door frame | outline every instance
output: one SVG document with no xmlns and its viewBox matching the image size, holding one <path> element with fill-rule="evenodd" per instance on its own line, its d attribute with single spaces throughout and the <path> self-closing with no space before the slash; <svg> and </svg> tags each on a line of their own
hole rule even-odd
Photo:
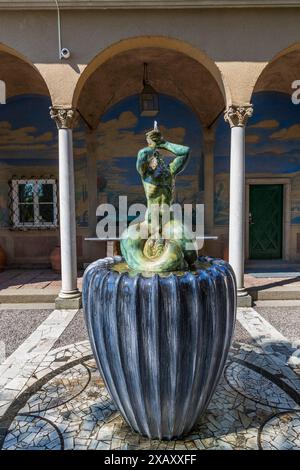
<svg viewBox="0 0 300 470">
<path fill-rule="evenodd" d="M 283 185 L 283 201 L 282 234 L 282 260 L 290 260 L 290 237 L 291 229 L 290 225 L 291 213 L 291 182 L 290 178 L 282 178 L 278 177 L 273 178 L 265 177 L 246 177 L 245 186 L 246 184 L 246 206 L 245 229 L 245 256 L 246 260 L 249 260 L 249 220 L 250 198 L 250 185 L 264 185 L 277 184 Z"/>
</svg>

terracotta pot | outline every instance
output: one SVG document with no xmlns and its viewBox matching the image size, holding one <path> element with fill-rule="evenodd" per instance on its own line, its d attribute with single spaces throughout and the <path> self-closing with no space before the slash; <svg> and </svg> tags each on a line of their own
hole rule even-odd
<svg viewBox="0 0 300 470">
<path fill-rule="evenodd" d="M 60 273 L 61 271 L 61 255 L 60 246 L 57 246 L 51 251 L 50 256 L 50 260 L 53 271 L 57 272 L 55 273 Z"/>
<path fill-rule="evenodd" d="M 2 272 L 5 268 L 7 261 L 7 257 L 5 252 L 3 248 L 2 247 L 1 245 L 0 247 L 0 272 Z"/>
</svg>

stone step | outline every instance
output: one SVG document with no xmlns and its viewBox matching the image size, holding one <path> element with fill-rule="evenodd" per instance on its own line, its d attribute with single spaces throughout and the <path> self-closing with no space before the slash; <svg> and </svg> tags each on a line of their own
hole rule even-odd
<svg viewBox="0 0 300 470">
<path fill-rule="evenodd" d="M 296 287 L 290 286 L 284 286 L 282 287 L 278 286 L 273 288 L 263 289 L 253 289 L 249 290 L 249 294 L 250 294 L 253 300 L 300 300 L 300 289 Z"/>
<path fill-rule="evenodd" d="M 47 290 L 46 292 L 42 292 L 38 289 L 15 289 L 9 288 L 11 289 L 5 289 L 0 292 L 0 304 L 13 303 L 54 303 L 59 291 L 58 289 L 52 290 Z"/>
</svg>

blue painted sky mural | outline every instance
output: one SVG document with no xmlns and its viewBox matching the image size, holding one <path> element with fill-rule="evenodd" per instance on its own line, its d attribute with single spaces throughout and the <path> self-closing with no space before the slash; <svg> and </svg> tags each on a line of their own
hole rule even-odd
<svg viewBox="0 0 300 470">
<path fill-rule="evenodd" d="M 145 138 L 145 132 L 153 128 L 154 118 L 140 117 L 139 102 L 139 96 L 135 95 L 125 99 L 110 108 L 101 119 L 98 129 L 98 165 L 99 193 L 106 192 L 107 200 L 117 206 L 119 195 L 128 195 L 128 203 L 145 202 L 140 176 L 136 169 L 136 157 L 139 150 L 147 145 Z M 174 98 L 164 95 L 160 95 L 160 112 L 155 118 L 158 122 L 160 130 L 167 140 L 188 145 L 191 149 L 191 158 L 186 170 L 177 177 L 177 199 L 182 202 L 200 202 L 203 186 L 203 164 L 201 148 L 201 129 L 200 122 L 194 114 L 186 105 Z"/>
<path fill-rule="evenodd" d="M 293 104 L 290 95 L 276 92 L 260 92 L 253 95 L 252 101 L 254 108 L 253 116 L 248 122 L 246 133 L 246 173 L 261 176 L 290 176 L 292 180 L 292 224 L 300 223 L 300 107 Z M 215 223 L 221 225 L 228 223 L 229 158 L 230 150 L 230 129 L 221 116 L 219 120 L 216 137 L 215 156 Z"/>
<path fill-rule="evenodd" d="M 6 105 L 0 106 L 0 162 L 1 166 L 6 164 L 12 166 L 26 166 L 37 165 L 46 166 L 57 165 L 57 132 L 55 124 L 49 117 L 49 107 L 51 103 L 48 97 L 40 95 L 21 95 L 9 99 Z"/>
<path fill-rule="evenodd" d="M 9 187 L 8 182 L 13 175 L 21 177 L 29 171 L 32 176 L 38 176 L 50 173 L 55 164 L 57 168 L 57 133 L 55 125 L 49 118 L 49 112 L 50 100 L 48 97 L 39 95 L 21 95 L 8 99 L 6 104 L 0 106 L 0 226 L 5 227 L 9 225 Z"/>
<path fill-rule="evenodd" d="M 9 191 L 8 181 L 14 175 L 18 177 L 41 177 L 58 174 L 58 135 L 55 123 L 49 116 L 49 108 L 51 102 L 49 97 L 40 95 L 18 95 L 7 100 L 7 104 L 0 106 L 0 226 L 4 227 L 9 225 L 8 197 Z M 77 224 L 87 226 L 87 201 L 86 186 L 87 182 L 85 178 L 86 172 L 86 153 L 83 124 L 79 122 L 79 127 L 75 130 L 74 135 L 79 135 L 79 139 L 74 138 L 74 149 L 76 193 Z"/>
<path fill-rule="evenodd" d="M 6 105 L 0 106 L 0 226 L 8 226 L 8 180 L 13 175 L 29 174 L 38 177 L 47 174 L 58 174 L 58 153 L 57 130 L 55 124 L 49 116 L 50 97 L 38 95 L 22 95 L 9 99 Z M 291 178 L 291 219 L 293 224 L 300 224 L 300 106 L 293 105 L 290 95 L 272 92 L 261 92 L 253 95 L 254 115 L 248 122 L 246 141 L 246 172 L 254 176 L 287 176 Z M 97 131 L 98 144 L 97 153 L 97 173 L 99 202 L 107 201 L 117 205 L 119 195 L 129 194 L 129 203 L 145 201 L 139 174 L 136 170 L 136 157 L 138 150 L 146 145 L 145 132 L 153 127 L 153 118 L 141 117 L 139 111 L 139 97 L 137 95 L 128 98 L 110 108 L 101 119 Z M 177 194 L 179 202 L 203 202 L 204 191 L 201 125 L 191 109 L 181 102 L 166 95 L 160 95 L 160 113 L 156 118 L 164 136 L 172 141 L 191 146 L 191 159 L 187 168 L 177 179 Z M 226 225 L 228 220 L 230 129 L 221 116 L 218 122 L 215 151 L 215 224 Z M 88 203 L 87 154 L 84 123 L 80 123 L 74 131 L 74 151 L 77 224 L 83 227 L 88 226 Z"/>
<path fill-rule="evenodd" d="M 48 96 L 34 95 L 21 95 L 9 99 L 5 106 L 0 106 L 0 226 L 7 226 L 9 222 L 8 211 L 8 181 L 12 175 L 41 177 L 51 174 L 57 175 L 58 167 L 58 146 L 57 131 L 54 121 L 50 119 L 49 112 L 50 100 Z M 99 203 L 105 194 L 107 200 L 117 206 L 119 195 L 129 194 L 129 202 L 144 202 L 144 196 L 139 175 L 136 170 L 136 157 L 138 150 L 146 145 L 145 132 L 153 127 L 153 119 L 139 116 L 139 95 L 128 98 L 109 109 L 99 122 L 97 131 L 98 145 L 97 153 L 98 165 L 98 181 Z M 157 118 L 161 131 L 166 138 L 177 143 L 183 143 L 191 147 L 191 157 L 188 167 L 178 178 L 178 201 L 183 202 L 201 202 L 203 190 L 203 165 L 201 149 L 201 127 L 199 121 L 190 109 L 181 102 L 166 95 L 160 95 L 160 112 Z M 80 123 L 73 133 L 74 146 L 75 188 L 77 224 L 82 227 L 88 227 L 88 194 L 86 138 L 84 124 Z"/>
</svg>

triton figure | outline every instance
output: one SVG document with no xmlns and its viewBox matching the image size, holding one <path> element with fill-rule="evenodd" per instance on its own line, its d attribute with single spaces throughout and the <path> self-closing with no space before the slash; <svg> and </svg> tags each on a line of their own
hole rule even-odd
<svg viewBox="0 0 300 470">
<path fill-rule="evenodd" d="M 185 269 L 195 261 L 197 257 L 196 245 L 193 241 L 191 236 L 187 235 L 187 231 L 183 225 L 182 220 L 176 219 L 170 208 L 174 198 L 175 178 L 185 167 L 189 158 L 189 147 L 169 142 L 163 138 L 155 121 L 153 130 L 146 133 L 147 147 L 138 151 L 137 164 L 137 170 L 141 176 L 147 200 L 147 210 L 144 222 L 130 226 L 122 235 L 121 244 L 121 251 L 128 265 L 134 270 L 160 272 Z M 170 151 L 175 157 L 168 166 L 159 152 L 160 149 Z M 187 243 L 192 244 L 193 249 L 186 249 Z M 151 235 L 145 237 L 145 233 Z"/>
</svg>

